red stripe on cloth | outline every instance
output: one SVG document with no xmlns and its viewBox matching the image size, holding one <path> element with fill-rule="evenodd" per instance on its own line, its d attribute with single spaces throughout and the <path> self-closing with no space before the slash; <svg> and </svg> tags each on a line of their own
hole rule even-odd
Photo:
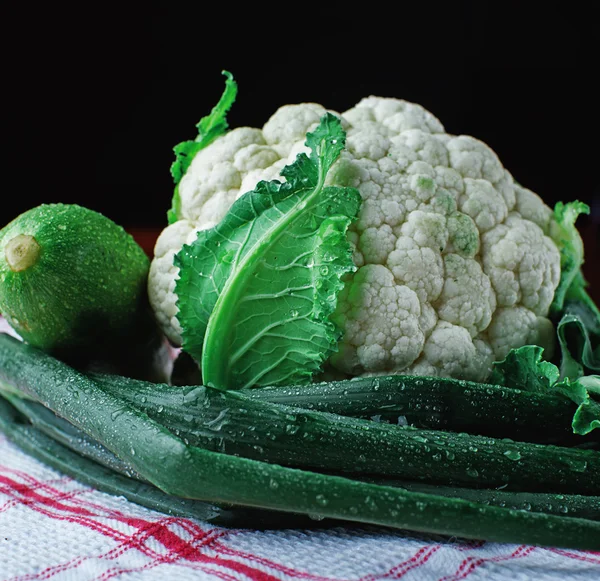
<svg viewBox="0 0 600 581">
<path fill-rule="evenodd" d="M 573 559 L 578 561 L 600 565 L 600 552 L 591 551 L 581 552 L 575 552 L 562 549 L 553 548 L 549 549 L 544 549 L 548 551 L 566 558 Z"/>
<path fill-rule="evenodd" d="M 509 554 L 499 555 L 491 557 L 476 557 L 470 556 L 463 560 L 453 575 L 441 577 L 438 581 L 457 581 L 465 578 L 481 566 L 487 563 L 494 562 L 498 562 L 515 559 L 522 558 L 533 552 L 537 548 L 533 546 L 522 545 Z"/>
<path fill-rule="evenodd" d="M 272 570 L 281 575 L 282 574 L 290 577 L 302 579 L 307 579 L 311 581 L 348 581 L 343 579 L 335 577 L 325 577 L 293 569 L 282 564 L 254 554 L 235 550 L 218 541 L 213 546 L 214 550 L 222 554 L 234 555 L 243 559 L 257 563 Z M 407 560 L 395 565 L 385 573 L 378 575 L 371 574 L 359 578 L 355 581 L 376 581 L 377 579 L 394 578 L 400 578 L 415 568 L 421 566 L 427 562 L 431 556 L 441 548 L 440 545 L 429 546 L 421 547 L 414 555 Z"/>
<path fill-rule="evenodd" d="M 198 547 L 190 542 L 179 537 L 165 526 L 153 536 L 169 549 L 169 553 L 165 555 L 160 555 L 152 562 L 142 568 L 146 569 L 166 563 L 171 563 L 182 560 L 186 561 L 186 567 L 191 568 L 190 563 L 218 565 L 244 575 L 250 579 L 258 581 L 276 581 L 276 578 L 245 563 L 229 559 L 224 559 L 217 556 L 213 557 L 201 552 Z M 102 575 L 98 581 L 105 581 L 117 575 L 132 572 L 132 569 L 122 568 L 113 572 L 109 575 Z M 177 525 L 194 524 L 184 519 L 177 519 Z M 228 533 L 224 530 L 219 532 L 216 536 L 222 536 Z M 203 547 L 209 545 L 205 540 Z"/>
<path fill-rule="evenodd" d="M 126 535 L 108 526 L 97 522 L 94 518 L 100 516 L 85 506 L 75 506 L 56 499 L 65 494 L 53 489 L 53 496 L 45 496 L 37 492 L 35 488 L 45 488 L 47 492 L 51 487 L 39 482 L 27 484 L 18 482 L 10 478 L 0 475 L 0 483 L 5 484 L 0 489 L 13 498 L 48 517 L 81 525 L 122 543 L 118 553 L 110 558 L 116 558 L 127 550 L 136 549 L 154 560 L 157 565 L 163 562 L 172 562 L 184 559 L 189 562 L 216 564 L 242 574 L 253 580 L 267 581 L 276 580 L 272 576 L 238 561 L 210 557 L 168 528 L 167 524 L 185 522 L 194 526 L 201 537 L 209 533 L 202 530 L 187 519 L 176 519 L 172 517 L 157 522 L 153 522 L 120 514 L 111 514 L 110 517 L 136 529 L 136 534 Z M 48 568 L 34 576 L 19 577 L 20 581 L 48 578 L 70 568 L 79 566 L 86 558 L 79 558 L 65 564 Z M 149 538 L 154 538 L 167 549 L 168 555 L 162 555 L 153 551 L 145 544 Z"/>
<path fill-rule="evenodd" d="M 338 578 L 315 575 L 304 571 L 300 571 L 258 555 L 234 549 L 218 541 L 212 547 L 215 552 L 222 554 L 236 557 L 259 564 L 264 567 L 268 568 L 280 574 L 284 574 L 294 578 L 305 579 L 312 581 L 337 581 Z"/>
<path fill-rule="evenodd" d="M 180 559 L 180 554 L 175 555 L 170 553 L 166 555 L 161 555 L 149 562 L 143 565 L 135 567 L 115 567 L 108 570 L 98 577 L 96 581 L 107 581 L 118 575 L 122 575 L 128 573 L 147 571 L 159 565 L 173 563 Z M 210 567 L 189 565 L 186 562 L 185 567 L 211 573 L 227 581 L 235 579 L 234 577 L 227 573 L 210 569 Z M 201 539 L 203 540 L 203 546 L 207 544 L 206 539 L 206 535 L 199 535 L 198 535 L 190 541 L 193 543 Z"/>
<path fill-rule="evenodd" d="M 424 546 L 416 553 L 414 557 L 402 564 L 396 566 L 387 573 L 381 576 L 377 577 L 377 579 L 382 579 L 388 577 L 392 577 L 396 579 L 402 578 L 405 575 L 414 569 L 423 566 L 441 547 L 440 545 Z"/>
<path fill-rule="evenodd" d="M 62 499 L 56 500 L 63 494 L 59 492 L 56 498 L 46 497 L 36 491 L 44 486 L 39 481 L 34 485 L 27 484 L 18 482 L 0 474 L 0 483 L 6 487 L 12 497 L 19 494 L 21 503 L 27 505 L 33 503 L 42 504 L 57 510 L 68 510 L 82 515 L 89 516 L 93 514 L 86 509 L 68 505 L 62 502 Z"/>
<path fill-rule="evenodd" d="M 17 504 L 20 504 L 20 501 L 14 498 L 7 501 L 2 505 L 0 505 L 0 513 L 1 513 L 11 508 Z M 59 484 L 63 482 L 68 482 L 70 479 L 67 477 L 58 478 L 47 482 L 55 483 Z M 37 485 L 32 485 L 31 487 L 33 490 L 44 487 L 44 483 L 39 483 L 38 481 Z M 2 470 L 2 467 L 0 467 L 0 470 Z"/>
</svg>

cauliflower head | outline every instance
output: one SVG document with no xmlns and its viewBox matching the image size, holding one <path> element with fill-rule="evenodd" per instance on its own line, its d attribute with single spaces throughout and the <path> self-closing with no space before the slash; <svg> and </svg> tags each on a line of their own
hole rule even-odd
<svg viewBox="0 0 600 581">
<path fill-rule="evenodd" d="M 348 233 L 357 270 L 345 283 L 333 320 L 344 332 L 337 351 L 327 365 L 344 375 L 409 374 L 454 377 L 483 382 L 488 377 L 493 361 L 503 359 L 512 348 L 537 343 L 552 353 L 555 330 L 547 315 L 560 279 L 560 252 L 551 237 L 553 213 L 536 194 L 518 184 L 487 145 L 472 136 L 447 134 L 438 118 L 421 106 L 404 100 L 371 96 L 341 114 L 314 103 L 286 105 L 277 110 L 262 128 L 240 127 L 227 132 L 197 153 L 179 184 L 180 219 L 164 229 L 157 241 L 149 275 L 149 297 L 160 325 L 174 345 L 182 343 L 174 289 L 179 270 L 173 265 L 174 255 L 186 244 L 194 242 L 198 231 L 216 226 L 239 196 L 253 189 L 260 180 L 282 179 L 278 173 L 305 149 L 306 133 L 313 130 L 327 110 L 340 118 L 347 135 L 346 148 L 328 176 L 330 184 L 357 187 L 363 199 L 360 214 Z"/>
</svg>

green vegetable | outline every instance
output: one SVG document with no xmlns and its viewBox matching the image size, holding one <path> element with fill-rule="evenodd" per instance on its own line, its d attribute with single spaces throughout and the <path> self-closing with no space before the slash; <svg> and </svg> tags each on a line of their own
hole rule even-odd
<svg viewBox="0 0 600 581">
<path fill-rule="evenodd" d="M 544 391 L 531 392 L 511 387 L 452 379 L 421 376 L 377 376 L 299 385 L 269 386 L 258 389 L 239 390 L 246 398 L 290 406 L 395 424 L 463 432 L 494 437 L 541 443 L 574 444 L 583 442 L 581 435 L 574 435 L 571 428 L 576 406 L 561 394 Z M 193 390 L 197 383 L 189 382 L 176 389 L 165 389 L 159 392 L 162 400 L 155 405 L 178 415 L 185 415 L 182 394 Z M 103 385 L 115 384 L 117 390 L 126 380 L 141 397 L 146 385 L 117 376 L 102 374 Z"/>
<path fill-rule="evenodd" d="M 249 527 L 253 528 L 312 527 L 333 523 L 330 519 L 309 520 L 303 515 L 288 515 L 274 511 L 265 511 L 219 506 L 168 495 L 146 482 L 140 482 L 140 475 L 132 475 L 128 467 L 110 452 L 76 428 L 39 404 L 16 399 L 11 400 L 14 406 L 22 412 L 22 418 L 0 397 L 0 429 L 6 433 L 12 441 L 40 460 L 64 473 L 105 492 L 124 497 L 141 505 L 173 515 L 196 518 L 223 526 Z M 383 484 L 415 491 L 462 499 L 511 509 L 600 520 L 600 496 L 562 495 L 543 493 L 449 487 L 424 483 L 385 480 Z M 31 421 L 33 425 L 27 425 L 27 420 Z"/>
<path fill-rule="evenodd" d="M 0 311 L 10 324 L 24 340 L 59 357 L 82 366 L 110 362 L 111 368 L 123 373 L 160 380 L 166 376 L 160 365 L 151 359 L 161 350 L 162 339 L 148 302 L 146 289 L 149 260 L 143 250 L 123 228 L 98 212 L 73 204 L 43 204 L 18 216 L 0 231 Z"/>
<path fill-rule="evenodd" d="M 196 126 L 198 130 L 198 136 L 192 141 L 185 141 L 174 147 L 176 158 L 171 167 L 171 173 L 176 185 L 171 208 L 167 215 L 169 225 L 180 219 L 181 203 L 178 186 L 181 179 L 189 167 L 195 155 L 202 149 L 208 145 L 217 137 L 227 131 L 228 125 L 226 118 L 226 114 L 235 100 L 237 93 L 237 85 L 229 71 L 222 71 L 226 78 L 226 84 L 224 92 L 219 101 L 208 116 L 202 118 Z"/>
<path fill-rule="evenodd" d="M 99 451 L 101 447 L 89 437 L 71 426 L 63 441 L 58 438 L 52 438 L 43 431 L 27 423 L 29 416 L 19 414 L 7 401 L 0 397 L 0 429 L 14 443 L 29 454 L 47 465 L 100 491 L 125 498 L 142 506 L 171 515 L 202 520 L 218 526 L 251 528 L 268 530 L 293 527 L 303 528 L 329 525 L 335 521 L 316 521 L 305 515 L 286 513 L 283 519 L 280 512 L 255 509 L 248 507 L 234 507 L 230 505 L 210 503 L 173 496 L 165 493 L 151 484 L 132 478 L 127 469 L 122 474 L 115 467 L 121 462 L 105 448 L 102 454 L 95 454 L 90 450 Z M 584 511 L 576 501 L 570 504 L 569 497 L 565 497 L 566 506 L 572 506 L 584 516 Z M 58 432 L 55 427 L 50 434 L 55 437 Z M 87 443 L 93 443 L 93 448 L 88 448 Z"/>
<path fill-rule="evenodd" d="M 584 250 L 582 240 L 575 226 L 575 222 L 580 214 L 589 214 L 590 208 L 584 203 L 577 201 L 565 204 L 559 201 L 554 207 L 554 219 L 551 223 L 551 230 L 550 234 L 559 249 L 561 258 L 561 276 L 559 284 L 555 292 L 550 311 L 555 314 L 562 311 L 565 299 L 574 281 L 579 274 L 584 260 Z"/>
<path fill-rule="evenodd" d="M 414 491 L 297 469 L 205 450 L 185 443 L 163 426 L 135 408 L 103 390 L 99 384 L 40 351 L 8 337 L 0 337 L 1 374 L 3 381 L 34 395 L 44 405 L 55 411 L 122 459 L 144 478 L 168 494 L 212 502 L 271 509 L 422 531 L 503 542 L 536 544 L 595 550 L 600 549 L 600 523 L 592 520 L 509 509 L 433 494 Z"/>
<path fill-rule="evenodd" d="M 527 391 L 513 387 L 516 383 L 511 383 L 509 387 L 444 378 L 420 376 L 388 376 L 316 383 L 310 385 L 267 387 L 257 390 L 241 390 L 243 394 L 253 400 L 261 400 L 314 410 L 396 424 L 459 432 L 538 443 L 579 444 L 584 442 L 580 435 L 574 435 L 571 427 L 576 407 L 561 394 L 544 391 Z M 181 402 L 177 401 L 173 406 L 175 410 Z"/>
<path fill-rule="evenodd" d="M 94 379 L 103 390 L 135 407 L 156 421 L 164 424 L 190 444 L 209 450 L 291 466 L 359 474 L 369 474 L 475 487 L 507 486 L 514 490 L 544 489 L 548 491 L 592 493 L 600 487 L 600 452 L 496 439 L 446 431 L 418 429 L 290 407 L 249 398 L 237 391 L 223 391 L 201 386 L 193 386 L 183 389 L 113 377 L 105 381 L 105 376 L 93 375 Z M 404 383 L 420 381 L 416 378 L 403 378 Z"/>
<path fill-rule="evenodd" d="M 0 430 L 34 456 L 90 484 L 160 510 L 236 526 L 279 526 L 289 514 L 294 524 L 335 519 L 489 540 L 600 550 L 600 312 L 589 296 L 582 273 L 583 245 L 574 222 L 590 208 L 579 202 L 556 205 L 553 215 L 538 197 L 514 184 L 515 195 L 496 200 L 509 214 L 479 208 L 481 194 L 494 198 L 491 176 L 505 173 L 490 152 L 447 133 L 432 115 L 415 104 L 371 97 L 346 114 L 333 115 L 315 103 L 281 108 L 262 129 L 239 128 L 215 144 L 228 130 L 226 116 L 238 92 L 232 76 L 224 70 L 227 85 L 219 103 L 198 124 L 198 138 L 178 145 L 171 172 L 176 185 L 171 209 L 168 227 L 152 270 L 125 255 L 138 249 L 80 224 L 50 223 L 48 205 L 37 230 L 0 231 L 5 272 L 0 271 L 8 303 L 27 307 L 12 322 L 27 321 L 22 334 L 29 343 L 0 335 Z M 172 342 L 184 348 L 171 381 L 190 376 L 184 362 L 193 362 L 198 385 L 175 386 L 109 365 L 131 357 L 127 347 L 146 354 L 156 323 L 147 324 L 146 275 L 156 315 Z M 435 168 L 425 157 L 417 163 L 395 117 L 398 112 L 413 119 L 435 152 Z M 543 348 L 531 344 L 511 351 L 495 367 L 489 384 L 474 382 L 489 378 L 491 356 L 478 340 L 483 339 L 497 355 L 523 343 L 519 328 L 542 346 L 553 344 L 547 314 L 556 327 L 559 347 L 554 361 L 543 361 Z M 405 375 L 310 383 L 326 364 L 348 376 L 397 371 L 461 376 L 475 381 Z M 474 151 L 488 169 L 476 182 L 456 155 Z M 214 169 L 215 184 L 232 176 L 226 196 L 209 186 L 199 198 L 193 189 Z M 457 178 L 451 189 L 463 192 L 459 201 L 431 176 L 450 169 Z M 92 349 L 109 363 L 108 369 L 94 370 L 95 361 L 79 361 Z M 44 321 L 65 343 L 40 341 Z M 303 143 L 306 149 L 281 171 L 282 181 L 268 181 Z M 52 296 L 50 319 L 42 317 L 43 292 Z M 352 146 L 339 161 L 347 137 L 343 127 L 352 132 Z M 244 194 L 236 184 L 257 183 L 259 175 L 266 179 Z M 194 243 L 183 245 L 191 228 L 198 233 Z M 125 291 L 136 282 L 141 290 L 132 297 Z M 361 209 L 361 194 L 370 204 Z M 63 280 L 74 298 L 63 292 Z M 402 205 L 395 197 L 402 187 Z"/>
<path fill-rule="evenodd" d="M 542 351 L 541 347 L 529 345 L 511 351 L 503 361 L 496 363 L 490 380 L 500 385 L 520 385 L 524 390 L 540 393 L 554 393 L 559 394 L 571 400 L 578 406 L 573 416 L 572 423 L 572 429 L 575 434 L 585 435 L 600 426 L 600 376 L 594 375 L 582 377 L 577 373 L 574 379 L 567 377 L 560 379 L 560 371 L 555 365 L 542 359 Z M 578 319 L 574 317 L 566 321 L 578 323 Z M 561 324 L 565 325 L 565 317 Z M 581 366 L 577 365 L 578 371 Z"/>
<path fill-rule="evenodd" d="M 327 113 L 315 131 L 307 135 L 306 145 L 311 149 L 310 156 L 303 153 L 280 173 L 287 181 L 259 182 L 255 190 L 245 194 L 235 202 L 225 219 L 214 228 L 200 231 L 195 242 L 182 248 L 174 260 L 181 272 L 176 284 L 178 319 L 183 330 L 183 348 L 201 364 L 203 383 L 223 389 L 308 382 L 335 349 L 341 333 L 329 318 L 336 306 L 344 275 L 355 270 L 350 244 L 346 236 L 347 228 L 358 213 L 361 199 L 357 189 L 325 186 L 326 175 L 345 145 L 345 134 L 337 117 Z"/>
</svg>

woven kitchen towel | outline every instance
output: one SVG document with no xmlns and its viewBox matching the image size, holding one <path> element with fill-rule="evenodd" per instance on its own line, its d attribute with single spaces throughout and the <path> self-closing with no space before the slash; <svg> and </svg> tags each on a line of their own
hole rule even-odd
<svg viewBox="0 0 600 581">
<path fill-rule="evenodd" d="M 217 527 L 195 520 L 171 517 L 140 507 L 124 499 L 98 492 L 47 467 L 24 453 L 0 435 L 0 581 L 26 581 L 41 580 L 66 581 L 151 580 L 155 581 L 238 580 L 372 581 L 398 579 L 409 581 L 508 580 L 575 580 L 598 581 L 600 577 L 600 553 L 555 549 L 545 549 L 522 545 L 460 541 L 371 527 L 340 527 L 322 530 L 289 530 L 261 532 Z"/>
</svg>

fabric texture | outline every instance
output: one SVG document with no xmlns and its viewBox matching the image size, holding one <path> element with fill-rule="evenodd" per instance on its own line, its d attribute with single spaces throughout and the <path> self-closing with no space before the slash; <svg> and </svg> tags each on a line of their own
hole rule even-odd
<svg viewBox="0 0 600 581">
<path fill-rule="evenodd" d="M 339 527 L 322 530 L 288 530 L 259 532 L 247 529 L 226 529 L 190 519 L 171 517 L 94 490 L 47 467 L 24 453 L 0 435 L 0 581 L 92 581 L 247 580 L 370 581 L 401 579 L 408 581 L 511 580 L 600 580 L 600 553 L 544 548 L 521 545 L 460 541 L 444 537 L 421 535 L 372 527 Z"/>
<path fill-rule="evenodd" d="M 596 581 L 600 579 L 600 553 L 472 541 L 364 526 L 267 531 L 223 528 L 195 520 L 173 517 L 143 508 L 124 499 L 99 492 L 48 467 L 21 451 L 0 434 L 0 581 L 27 581 L 42 580 L 65 581 L 164 581 L 231 580 L 260 581 L 287 580 L 325 581 L 372 581 L 402 579 L 408 581 L 510 580 L 554 581 Z"/>
</svg>

